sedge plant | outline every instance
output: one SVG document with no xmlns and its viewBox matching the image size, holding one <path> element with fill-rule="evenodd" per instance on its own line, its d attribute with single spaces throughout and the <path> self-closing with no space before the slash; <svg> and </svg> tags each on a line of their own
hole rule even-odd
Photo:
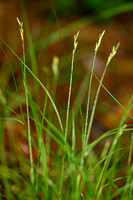
<svg viewBox="0 0 133 200">
<path fill-rule="evenodd" d="M 26 114 L 23 110 L 19 90 L 13 71 L 12 72 L 18 100 L 20 103 L 21 114 L 19 114 L 10 107 L 5 100 L 2 105 L 1 114 L 7 109 L 10 113 L 11 118 L 8 115 L 0 116 L 0 137 L 1 141 L 0 150 L 1 150 L 0 165 L 1 169 L 0 174 L 0 199 L 33 199 L 37 200 L 41 199 L 48 200 L 54 199 L 89 200 L 94 199 L 105 200 L 109 200 L 117 198 L 122 200 L 125 199 L 129 200 L 132 199 L 133 169 L 131 161 L 133 140 L 133 129 L 131 125 L 126 124 L 126 118 L 129 117 L 133 119 L 130 112 L 133 101 L 133 97 L 131 97 L 126 108 L 110 93 L 103 83 L 104 77 L 111 61 L 117 52 L 119 43 L 113 48 L 107 60 L 104 70 L 100 79 L 95 75 L 94 70 L 97 53 L 102 41 L 105 31 L 100 35 L 95 47 L 92 67 L 90 72 L 90 76 L 86 75 L 83 79 L 78 95 L 73 106 L 71 104 L 71 100 L 74 69 L 74 61 L 78 44 L 78 39 L 79 31 L 74 37 L 74 46 L 72 54 L 69 88 L 68 93 L 68 99 L 66 107 L 66 120 L 64 121 L 59 112 L 55 103 L 55 93 L 58 86 L 59 73 L 58 68 L 59 59 L 55 56 L 52 68 L 54 76 L 52 84 L 53 91 L 51 96 L 47 86 L 51 84 L 48 82 L 46 86 L 42 83 L 34 72 L 26 65 L 23 28 L 23 23 L 17 18 L 19 26 L 22 44 L 23 56 L 22 60 L 7 43 L 0 39 L 12 53 L 20 62 L 22 66 L 22 79 L 25 91 L 25 96 Z M 105 89 L 110 96 L 116 101 L 124 112 L 120 122 L 117 127 L 104 133 L 92 142 L 90 140 L 95 112 L 101 88 Z M 11 168 L 9 163 L 6 159 L 6 152 L 4 136 L 4 120 L 15 121 L 22 124 L 25 133 L 24 137 L 28 139 L 29 157 L 28 159 L 23 151 L 22 159 L 19 155 L 13 154 L 19 160 L 14 165 L 15 168 Z M 40 101 L 35 101 L 28 85 L 28 78 L 27 73 L 31 75 L 38 86 L 36 88 L 40 91 L 39 85 L 43 89 L 46 94 L 45 96 L 43 110 L 39 104 Z M 99 83 L 94 100 L 92 109 L 90 109 L 91 94 L 93 86 L 92 81 L 94 76 Z M 125 147 L 121 146 L 121 137 L 125 134 L 131 135 L 131 142 L 129 146 Z M 84 85 L 89 84 L 88 92 L 88 96 L 85 115 L 82 110 L 82 107 L 87 89 L 83 91 Z M 99 142 L 106 138 L 106 142 L 101 151 L 101 155 L 97 155 L 94 149 Z M 8 136 L 12 142 L 16 144 L 16 148 L 22 151 L 19 144 L 11 134 L 9 129 Z M 80 118 L 82 126 L 78 126 L 77 119 L 80 110 Z M 33 122 L 36 135 L 33 134 L 32 124 Z M 31 59 L 35 60 L 35 54 L 31 54 Z M 81 139 L 77 144 L 77 133 Z M 127 163 L 121 162 L 128 156 Z M 37 159 L 34 158 L 34 148 L 37 155 Z M 57 123 L 53 120 L 53 116 L 57 118 Z M 11 149 L 10 155 L 15 150 Z M 111 136 L 113 140 L 111 144 L 110 140 Z M 80 145 L 80 150 L 76 146 Z"/>
</svg>

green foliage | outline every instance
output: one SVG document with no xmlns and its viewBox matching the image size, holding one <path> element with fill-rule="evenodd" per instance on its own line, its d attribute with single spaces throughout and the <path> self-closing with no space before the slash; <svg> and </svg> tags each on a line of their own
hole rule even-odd
<svg viewBox="0 0 133 200">
<path fill-rule="evenodd" d="M 64 116 L 60 114 L 54 99 L 59 76 L 58 65 L 59 59 L 55 57 L 52 65 L 53 69 L 52 96 L 47 88 L 39 79 L 33 71 L 36 67 L 31 69 L 26 65 L 23 32 L 22 30 L 23 24 L 18 20 L 20 27 L 20 33 L 22 42 L 23 56 L 23 60 L 1 39 L 2 42 L 20 62 L 22 66 L 22 83 L 24 84 L 25 94 L 24 103 L 26 106 L 26 112 L 22 106 L 23 102 L 16 83 L 16 80 L 11 67 L 15 88 L 17 93 L 15 103 L 18 101 L 21 112 L 20 115 L 10 107 L 7 101 L 3 101 L 1 106 L 0 133 L 0 139 L 1 143 L 0 148 L 1 155 L 0 160 L 0 181 L 1 185 L 0 190 L 0 198 L 9 200 L 14 199 L 34 199 L 36 200 L 43 199 L 47 200 L 52 199 L 76 200 L 85 199 L 110 200 L 114 198 L 125 199 L 132 199 L 132 194 L 133 180 L 132 173 L 133 169 L 131 161 L 133 147 L 132 126 L 126 124 L 126 119 L 129 115 L 133 119 L 130 113 L 133 101 L 132 95 L 126 108 L 123 107 L 120 103 L 106 88 L 103 84 L 104 77 L 111 61 L 118 50 L 119 44 L 112 48 L 112 51 L 108 57 L 102 74 L 100 80 L 94 73 L 95 61 L 98 50 L 101 44 L 104 32 L 99 36 L 99 39 L 94 49 L 94 58 L 90 74 L 85 75 L 79 91 L 77 94 L 73 107 L 71 104 L 71 98 L 74 69 L 74 60 L 76 53 L 78 42 L 77 42 L 79 31 L 74 37 L 74 45 L 72 55 L 70 78 L 68 97 L 66 108 L 66 116 L 64 121 Z M 99 94 L 102 87 L 106 90 L 110 97 L 114 99 L 123 110 L 123 115 L 118 126 L 114 129 L 104 133 L 94 141 L 90 142 L 90 136 L 92 132 L 92 127 Z M 45 93 L 43 110 L 33 97 L 28 84 L 27 73 L 33 76 L 35 86 L 36 82 L 42 88 Z M 18 126 L 21 122 L 21 131 L 17 133 L 19 138 L 24 137 L 25 141 L 28 141 L 28 147 L 29 157 L 26 155 L 18 141 L 12 128 L 14 120 Z M 90 112 L 90 101 L 93 87 L 92 80 L 95 75 L 99 83 L 92 106 L 92 110 Z M 131 135 L 131 144 L 126 147 L 122 147 L 121 138 L 125 133 Z M 82 108 L 87 89 L 83 90 L 85 85 L 88 85 L 88 98 L 86 107 L 85 120 L 83 113 Z M 104 138 L 106 141 L 98 155 L 96 153 L 94 149 Z M 4 128 L 4 120 L 6 120 L 8 129 L 7 134 Z M 6 145 L 8 145 L 9 155 L 10 159 L 8 161 Z M 81 127 L 77 117 L 80 112 Z M 11 142 L 6 143 L 5 134 Z M 34 150 L 37 155 L 35 160 L 34 156 Z M 30 57 L 34 56 L 35 61 L 35 54 L 33 53 Z M 109 139 L 111 135 L 112 141 Z M 77 142 L 78 136 L 80 140 Z M 36 89 L 40 90 L 39 86 Z"/>
<path fill-rule="evenodd" d="M 113 1 L 105 0 L 83 0 L 83 4 L 86 8 L 87 9 L 91 11 L 91 10 L 95 12 L 98 11 L 105 9 L 111 8 L 115 6 L 119 6 L 125 3 L 130 2 L 129 0 L 116 0 L 118 1 L 112 0 Z"/>
<path fill-rule="evenodd" d="M 110 18 L 117 14 L 127 12 L 133 10 L 133 4 L 132 0 L 110 0 L 81 0 L 83 1 L 77 0 L 71 0 L 66 1 L 58 0 L 56 6 L 56 11 L 60 13 L 68 15 L 72 15 L 75 13 L 82 13 L 90 15 L 94 15 L 97 19 L 102 18 L 100 19 Z"/>
</svg>

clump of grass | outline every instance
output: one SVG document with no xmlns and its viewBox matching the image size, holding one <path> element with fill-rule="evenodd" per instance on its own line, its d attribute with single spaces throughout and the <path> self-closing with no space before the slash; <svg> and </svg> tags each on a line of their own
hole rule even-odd
<svg viewBox="0 0 133 200">
<path fill-rule="evenodd" d="M 22 67 L 22 82 L 24 83 L 25 95 L 26 113 L 23 112 L 21 98 L 14 75 L 13 73 L 13 78 L 16 90 L 17 96 L 20 106 L 21 114 L 16 113 L 13 109 L 9 107 L 6 101 L 2 105 L 1 109 L 4 116 L 1 115 L 0 124 L 0 135 L 1 143 L 0 148 L 1 152 L 0 163 L 1 167 L 0 176 L 1 183 L 0 192 L 0 199 L 33 199 L 37 200 L 42 199 L 70 199 L 74 200 L 83 199 L 90 199 L 109 200 L 117 198 L 120 199 L 132 199 L 132 185 L 133 181 L 132 172 L 132 163 L 131 163 L 133 139 L 132 134 L 133 128 L 129 125 L 124 124 L 128 115 L 132 118 L 130 111 L 132 107 L 133 97 L 132 95 L 126 108 L 124 108 L 106 88 L 103 84 L 103 80 L 107 69 L 112 59 L 117 52 L 119 45 L 119 43 L 114 47 L 108 58 L 102 75 L 100 81 L 94 73 L 95 61 L 98 50 L 101 44 L 104 32 L 100 35 L 95 47 L 92 68 L 90 74 L 88 93 L 88 98 L 86 108 L 86 115 L 84 120 L 81 107 L 82 103 L 80 93 L 76 100 L 79 102 L 79 108 L 76 110 L 74 105 L 70 113 L 70 109 L 72 88 L 74 68 L 74 60 L 78 42 L 77 43 L 79 32 L 74 36 L 74 48 L 72 53 L 72 57 L 69 88 L 68 95 L 68 99 L 66 111 L 66 120 L 63 124 L 61 118 L 62 120 L 54 101 L 55 93 L 58 82 L 58 78 L 59 74 L 58 69 L 58 58 L 54 58 L 53 67 L 54 78 L 53 81 L 53 99 L 46 87 L 26 64 L 25 55 L 23 28 L 23 24 L 17 19 L 19 26 L 22 43 L 23 56 L 22 60 L 1 38 L 1 40 L 21 63 Z M 102 134 L 101 136 L 91 143 L 89 139 L 91 134 L 95 111 L 101 87 L 103 87 L 109 94 L 121 107 L 124 111 L 123 116 L 118 126 L 114 129 Z M 8 130 L 5 134 L 4 120 L 13 122 L 21 123 L 24 130 L 24 135 L 20 132 L 20 137 L 28 138 L 29 160 L 19 144 L 19 143 L 14 137 L 12 130 Z M 32 74 L 35 85 L 35 81 L 41 86 L 46 94 L 44 101 L 44 106 L 42 110 L 35 100 L 33 100 L 30 90 L 28 86 L 27 73 Z M 93 76 L 95 76 L 99 82 L 91 113 L 89 118 L 91 92 L 93 87 L 92 82 Z M 121 147 L 121 136 L 126 133 L 131 134 L 131 143 L 129 147 Z M 4 136 L 6 134 L 13 145 L 9 144 L 9 152 L 10 158 L 13 154 L 15 160 L 13 166 L 7 159 L 7 150 L 5 146 L 6 142 Z M 106 138 L 107 142 L 101 151 L 101 156 L 97 155 L 94 150 L 94 148 L 99 142 Z M 82 147 L 79 153 L 76 146 L 77 131 L 78 133 L 79 131 L 81 140 L 80 146 Z M 78 111 L 80 111 L 82 126 L 79 130 L 75 115 L 76 117 Z M 54 110 L 59 124 L 54 123 L 53 116 Z M 108 136 L 114 137 L 113 142 L 111 143 Z M 32 130 L 30 121 L 34 124 L 34 132 Z M 47 105 L 49 99 L 53 109 Z M 128 163 L 121 162 L 127 158 L 128 156 Z M 47 111 L 48 107 L 51 114 L 47 115 Z M 35 160 L 34 156 L 34 150 L 37 155 Z M 18 149 L 21 153 L 17 155 Z M 16 117 L 11 117 L 13 113 Z M 46 142 L 44 138 L 48 138 Z"/>
</svg>

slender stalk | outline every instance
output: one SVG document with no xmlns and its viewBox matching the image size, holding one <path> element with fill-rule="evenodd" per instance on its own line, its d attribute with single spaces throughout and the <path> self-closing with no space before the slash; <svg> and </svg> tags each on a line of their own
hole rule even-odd
<svg viewBox="0 0 133 200">
<path fill-rule="evenodd" d="M 91 90 L 92 82 L 93 75 L 95 64 L 97 52 L 100 46 L 102 38 L 105 32 L 104 30 L 101 35 L 100 34 L 99 39 L 97 43 L 96 43 L 94 56 L 93 61 L 91 73 L 90 78 L 89 87 L 88 96 L 87 107 L 86 111 L 85 126 L 85 130 L 84 134 L 82 138 L 82 147 L 83 149 L 85 145 L 84 145 L 87 132 L 88 120 L 89 109 L 90 99 Z"/>
<path fill-rule="evenodd" d="M 27 119 L 28 139 L 29 150 L 30 156 L 30 172 L 31 182 L 34 183 L 34 170 L 33 157 L 32 148 L 31 137 L 30 122 L 29 108 L 28 95 L 27 85 L 26 78 L 26 74 L 25 59 L 25 54 L 24 39 L 23 27 L 23 23 L 19 21 L 18 17 L 17 19 L 19 26 L 20 33 L 22 42 L 23 54 L 23 64 L 24 62 L 23 69 L 23 78 L 24 82 L 25 94 L 26 105 Z"/>
<path fill-rule="evenodd" d="M 23 3 L 24 2 L 20 2 L 22 10 L 23 18 L 24 18 L 25 30 L 26 35 L 28 44 L 29 49 L 28 47 L 28 49 L 30 58 L 31 66 L 33 72 L 38 78 L 38 72 L 37 63 L 36 59 L 34 46 L 33 43 L 32 36 L 30 30 L 28 21 L 28 17 L 26 13 L 25 7 Z M 36 101 L 39 105 L 40 101 L 40 91 L 39 84 L 35 82 L 37 81 L 34 78 L 33 80 L 34 88 Z"/>
<path fill-rule="evenodd" d="M 72 88 L 73 72 L 74 61 L 75 53 L 78 43 L 77 40 L 79 34 L 79 30 L 75 36 L 74 34 L 74 47 L 72 55 L 72 62 L 71 66 L 70 79 L 69 92 L 68 97 L 67 112 L 66 117 L 66 121 L 65 136 L 65 143 L 67 139 L 68 129 L 68 122 L 69 118 L 70 106 L 71 90 Z M 62 192 L 63 182 L 63 178 L 65 166 L 65 156 L 64 154 L 62 162 L 61 177 L 60 185 L 59 190 L 59 200 L 63 199 L 62 198 L 62 194 L 61 196 Z"/>
<path fill-rule="evenodd" d="M 63 127 L 62 123 L 61 118 L 58 111 L 56 106 L 50 94 L 46 88 L 42 83 L 30 69 L 23 61 L 23 60 L 19 58 L 19 57 L 9 46 L 5 41 L 0 38 L 0 39 L 8 48 L 17 58 L 25 67 L 36 80 L 41 86 L 44 90 L 46 93 L 46 94 L 49 98 L 49 100 L 50 100 L 53 107 L 56 113 L 59 123 L 62 133 L 63 131 Z"/>
<path fill-rule="evenodd" d="M 71 66 L 70 79 L 69 89 L 68 100 L 67 108 L 66 121 L 65 136 L 65 142 L 67 140 L 68 128 L 68 123 L 70 108 L 70 103 L 71 93 L 72 87 L 73 73 L 74 60 L 75 54 L 76 49 L 78 44 L 77 39 L 79 34 L 79 30 L 75 36 L 74 34 L 74 47 L 72 55 L 72 62 Z"/>
<path fill-rule="evenodd" d="M 116 53 L 119 46 L 119 42 L 116 47 L 113 46 L 112 52 L 110 54 L 107 61 L 105 68 L 100 81 L 96 94 L 92 110 L 89 124 L 87 132 L 86 141 L 86 146 L 87 144 L 89 139 L 90 133 L 92 126 L 93 121 L 96 107 L 100 91 L 104 77 L 108 66 L 111 60 L 114 56 Z"/>
</svg>

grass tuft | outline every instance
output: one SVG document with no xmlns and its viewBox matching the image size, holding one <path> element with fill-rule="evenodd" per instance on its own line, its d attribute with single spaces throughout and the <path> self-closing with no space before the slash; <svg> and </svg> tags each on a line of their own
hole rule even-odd
<svg viewBox="0 0 133 200">
<path fill-rule="evenodd" d="M 52 82 L 50 82 L 50 76 L 47 72 L 47 81 L 46 86 L 39 80 L 36 60 L 34 51 L 34 47 L 27 22 L 27 40 L 29 34 L 30 54 L 30 59 L 34 61 L 31 62 L 33 66 L 32 71 L 26 64 L 26 56 L 24 40 L 24 33 L 23 24 L 17 17 L 23 49 L 22 59 L 10 48 L 6 42 L 0 39 L 5 45 L 20 62 L 22 69 L 22 82 L 25 92 L 24 99 L 20 91 L 11 64 L 5 51 L 1 48 L 3 52 L 8 60 L 13 78 L 16 95 L 15 103 L 18 102 L 20 112 L 12 108 L 4 95 L 4 91 L 0 90 L 1 99 L 3 99 L 0 105 L 1 112 L 0 119 L 0 139 L 1 143 L 0 148 L 1 153 L 0 162 L 0 199 L 20 199 L 33 199 L 37 200 L 42 199 L 48 200 L 53 199 L 65 200 L 69 199 L 76 200 L 84 200 L 95 199 L 99 200 L 126 199 L 132 199 L 133 179 L 132 173 L 133 171 L 132 163 L 133 129 L 131 124 L 126 124 L 127 116 L 132 119 L 131 112 L 133 101 L 133 95 L 130 99 L 126 108 L 122 106 L 120 102 L 113 96 L 103 84 L 103 82 L 108 66 L 118 50 L 119 44 L 113 46 L 112 51 L 107 59 L 103 72 L 100 79 L 96 76 L 94 72 L 96 57 L 104 35 L 105 31 L 101 33 L 94 49 L 94 53 L 93 62 L 90 75 L 85 75 L 78 93 L 72 106 L 71 104 L 72 88 L 74 72 L 74 63 L 78 42 L 79 31 L 74 36 L 74 45 L 72 53 L 71 69 L 66 112 L 64 121 L 64 112 L 56 108 L 56 93 L 60 76 L 59 66 L 59 58 L 55 55 L 52 65 Z M 106 91 L 123 110 L 123 115 L 117 127 L 104 133 L 92 142 L 90 139 L 95 113 L 101 88 L 104 88 Z M 32 75 L 33 79 L 35 95 L 39 93 L 41 85 L 46 95 L 43 99 L 37 100 L 33 97 L 29 83 L 28 74 Z M 90 102 L 92 94 L 93 84 L 93 76 L 98 80 L 98 85 L 92 108 L 90 110 Z M 123 146 L 122 140 L 125 135 L 130 138 L 128 146 Z M 82 110 L 83 103 L 87 92 L 87 86 L 88 88 L 86 112 Z M 99 155 L 95 150 L 98 144 L 103 140 L 105 141 L 100 150 Z M 42 108 L 39 100 L 43 101 L 43 108 Z M 80 124 L 77 117 L 77 116 L 80 115 Z M 7 92 L 13 96 L 12 91 Z M 51 87 L 51 92 L 48 91 Z"/>
</svg>

